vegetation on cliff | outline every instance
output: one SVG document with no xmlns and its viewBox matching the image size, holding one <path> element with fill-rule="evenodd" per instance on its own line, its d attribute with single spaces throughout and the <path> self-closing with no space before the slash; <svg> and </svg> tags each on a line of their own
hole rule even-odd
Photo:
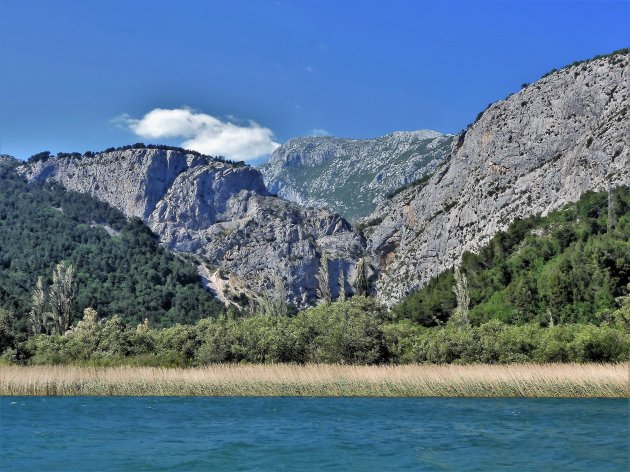
<svg viewBox="0 0 630 472">
<path fill-rule="evenodd" d="M 233 161 L 220 156 L 208 156 L 197 151 L 169 145 L 159 144 L 152 144 L 136 143 L 134 144 L 108 148 L 100 152 L 88 151 L 83 153 L 75 152 L 70 153 L 64 152 L 60 152 L 54 155 L 49 151 L 43 151 L 35 154 L 27 159 L 27 164 L 33 164 L 39 162 L 45 162 L 51 159 L 76 158 L 74 159 L 90 158 L 102 153 L 108 153 L 120 151 L 149 149 L 167 151 L 172 151 L 208 158 L 209 160 L 231 164 L 236 167 L 242 167 L 246 165 L 243 161 Z"/>
<path fill-rule="evenodd" d="M 55 184 L 27 183 L 15 173 L 11 165 L 0 166 L 0 307 L 14 316 L 17 331 L 25 332 L 38 277 L 42 277 L 44 289 L 53 284 L 53 270 L 60 262 L 74 266 L 77 289 L 72 305 L 72 312 L 79 315 L 87 307 L 95 308 L 102 316 L 120 315 L 125 322 L 137 323 L 147 318 L 152 324 L 169 325 L 178 322 L 193 322 L 203 317 L 214 316 L 222 311 L 223 306 L 201 287 L 195 267 L 162 248 L 157 239 L 141 221 L 136 219 L 127 220 L 121 212 L 86 195 L 68 191 Z"/>
<path fill-rule="evenodd" d="M 534 322 L 544 326 L 560 323 L 602 323 L 619 305 L 618 298 L 628 294 L 630 278 L 630 189 L 621 186 L 609 196 L 607 192 L 588 192 L 577 202 L 544 217 L 534 216 L 513 222 L 506 230 L 499 233 L 477 254 L 468 252 L 463 255 L 460 270 L 467 276 L 470 295 L 470 318 L 476 324 L 495 319 L 512 324 Z M 424 288 L 411 294 L 393 309 L 398 319 L 408 319 L 425 326 L 433 326 L 446 322 L 456 306 L 456 298 L 452 290 L 454 284 L 453 271 L 449 270 L 429 282 Z"/>
</svg>

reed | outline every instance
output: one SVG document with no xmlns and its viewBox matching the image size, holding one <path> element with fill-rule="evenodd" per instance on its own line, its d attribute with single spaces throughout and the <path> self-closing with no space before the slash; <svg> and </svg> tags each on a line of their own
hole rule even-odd
<svg viewBox="0 0 630 472">
<path fill-rule="evenodd" d="M 135 396 L 327 396 L 406 397 L 589 397 L 630 398 L 630 363 L 615 364 L 543 364 L 485 365 L 421 365 L 365 366 L 319 364 L 303 365 L 280 364 L 254 365 L 217 364 L 202 368 L 178 369 L 143 367 L 12 366 L 0 366 L 0 395 Z"/>
</svg>

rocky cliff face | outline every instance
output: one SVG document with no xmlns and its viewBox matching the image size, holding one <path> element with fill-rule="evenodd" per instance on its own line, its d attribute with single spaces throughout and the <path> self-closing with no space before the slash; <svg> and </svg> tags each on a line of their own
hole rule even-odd
<svg viewBox="0 0 630 472">
<path fill-rule="evenodd" d="M 433 171 L 448 153 L 453 137 L 433 131 L 422 130 L 411 132 L 396 132 L 380 138 L 363 140 L 328 137 L 304 137 L 292 139 L 274 152 L 269 162 L 260 167 L 268 189 L 282 197 L 305 206 L 325 207 L 352 220 L 367 216 L 387 194 Z"/>
<path fill-rule="evenodd" d="M 449 156 L 426 185 L 405 191 L 380 206 L 370 218 L 379 223 L 372 227 L 368 245 L 380 270 L 377 291 L 386 303 L 391 305 L 438 274 L 457 263 L 464 251 L 476 251 L 495 234 L 517 218 L 539 213 L 544 214 L 578 198 L 587 190 L 604 190 L 610 185 L 630 185 L 628 107 L 629 54 L 622 53 L 572 66 L 550 74 L 506 99 L 494 103 L 453 145 Z"/>
<path fill-rule="evenodd" d="M 266 191 L 261 174 L 253 168 L 219 161 L 206 157 L 173 150 L 131 149 L 104 153 L 91 157 L 72 157 L 54 158 L 22 167 L 21 172 L 29 179 L 57 181 L 68 189 L 89 194 L 114 206 L 129 216 L 142 218 L 160 238 L 164 245 L 174 251 L 193 255 L 208 286 L 226 300 L 254 292 L 272 291 L 279 278 L 286 287 L 290 301 L 302 306 L 314 299 L 317 285 L 316 276 L 324 250 L 328 255 L 331 275 L 331 290 L 336 293 L 336 272 L 342 267 L 350 277 L 357 257 L 363 250 L 364 244 L 361 238 L 342 217 L 320 209 L 304 210 L 294 204 L 272 196 Z"/>
</svg>

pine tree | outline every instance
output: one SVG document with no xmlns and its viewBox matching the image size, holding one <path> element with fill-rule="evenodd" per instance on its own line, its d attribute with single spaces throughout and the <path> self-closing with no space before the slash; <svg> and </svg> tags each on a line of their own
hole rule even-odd
<svg viewBox="0 0 630 472">
<path fill-rule="evenodd" d="M 367 295 L 369 294 L 369 288 L 367 276 L 367 268 L 364 257 L 357 262 L 357 275 L 355 281 L 355 293 L 360 296 Z"/>
<path fill-rule="evenodd" d="M 614 202 L 614 197 L 611 185 L 609 183 L 608 190 L 608 204 L 607 227 L 607 232 L 609 235 L 612 231 L 616 223 L 615 219 Z"/>
<path fill-rule="evenodd" d="M 283 282 L 281 277 L 276 276 L 274 281 L 275 289 L 275 294 L 274 292 L 275 300 L 275 315 L 280 316 L 285 316 L 288 314 L 287 297 L 288 297 L 286 288 Z"/>
<path fill-rule="evenodd" d="M 452 288 L 457 300 L 457 306 L 451 317 L 450 322 L 461 328 L 469 327 L 470 325 L 469 313 L 470 299 L 467 283 L 466 275 L 461 273 L 461 272 L 458 266 L 454 271 L 455 284 Z"/>
<path fill-rule="evenodd" d="M 6 350 L 11 349 L 15 347 L 16 339 L 15 321 L 14 317 L 12 313 L 1 308 L 0 309 L 0 354 L 4 353 Z"/>
</svg>

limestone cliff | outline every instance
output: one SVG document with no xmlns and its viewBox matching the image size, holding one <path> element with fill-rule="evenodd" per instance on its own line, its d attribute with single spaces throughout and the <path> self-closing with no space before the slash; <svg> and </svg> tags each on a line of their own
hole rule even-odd
<svg viewBox="0 0 630 472">
<path fill-rule="evenodd" d="M 343 200 L 351 208 L 359 194 L 372 187 L 378 207 L 365 221 L 371 275 L 380 298 L 390 306 L 457 262 L 465 251 L 476 251 L 517 218 L 555 210 L 589 190 L 604 190 L 609 186 L 630 185 L 630 154 L 628 116 L 629 55 L 626 51 L 554 71 L 515 94 L 493 104 L 458 138 L 420 132 L 415 136 L 392 136 L 390 141 L 408 149 L 399 155 L 401 167 L 417 150 L 412 139 L 429 140 L 435 151 L 451 142 L 446 158 L 433 154 L 420 173 L 435 172 L 428 181 L 407 189 L 389 199 L 383 198 L 385 182 L 396 182 L 401 173 L 389 162 L 388 173 L 380 174 L 377 160 L 349 166 L 344 161 L 341 143 L 332 138 L 327 141 L 294 140 L 283 147 L 283 154 L 264 168 L 271 190 L 289 196 L 298 189 L 287 176 L 273 180 L 291 166 L 309 171 L 301 177 L 307 193 L 296 193 L 293 198 L 305 204 L 334 206 Z M 71 155 L 41 160 L 20 168 L 27 179 L 54 180 L 72 190 L 88 193 L 122 210 L 125 214 L 143 219 L 172 251 L 189 254 L 198 264 L 205 283 L 225 300 L 236 300 L 244 294 L 272 291 L 279 278 L 286 287 L 289 299 L 301 307 L 314 300 L 317 286 L 316 275 L 324 252 L 328 253 L 331 290 L 336 297 L 339 268 L 347 275 L 346 290 L 350 291 L 356 263 L 366 252 L 365 242 L 344 218 L 323 209 L 301 207 L 268 193 L 259 170 L 174 149 L 132 148 L 87 156 Z M 356 193 L 353 198 L 338 199 L 337 191 Z"/>
<path fill-rule="evenodd" d="M 21 172 L 29 179 L 57 181 L 68 189 L 89 194 L 114 206 L 129 216 L 141 218 L 158 235 L 165 246 L 176 252 L 191 254 L 200 266 L 200 273 L 207 274 L 206 283 L 226 300 L 253 293 L 273 290 L 278 278 L 284 283 L 290 300 L 299 306 L 305 305 L 315 297 L 317 285 L 316 275 L 323 251 L 328 254 L 331 276 L 331 290 L 336 293 L 336 274 L 341 266 L 350 277 L 357 257 L 365 248 L 362 239 L 342 217 L 321 209 L 305 210 L 294 204 L 272 196 L 266 191 L 261 174 L 251 167 L 231 163 L 184 151 L 145 148 L 111 151 L 92 156 L 52 158 L 21 167 Z M 226 279 L 234 278 L 233 284 L 213 284 L 212 280 Z M 231 293 L 224 293 L 225 289 L 239 287 Z"/>
<path fill-rule="evenodd" d="M 579 198 L 587 190 L 604 190 L 610 185 L 630 184 L 628 100 L 629 54 L 625 52 L 567 67 L 550 74 L 504 100 L 492 104 L 468 130 L 454 142 L 449 156 L 426 185 L 407 190 L 381 205 L 370 218 L 374 222 L 367 245 L 381 271 L 376 291 L 390 306 L 438 274 L 457 263 L 464 251 L 476 251 L 495 234 L 517 218 L 539 213 L 545 214 Z"/>
</svg>

